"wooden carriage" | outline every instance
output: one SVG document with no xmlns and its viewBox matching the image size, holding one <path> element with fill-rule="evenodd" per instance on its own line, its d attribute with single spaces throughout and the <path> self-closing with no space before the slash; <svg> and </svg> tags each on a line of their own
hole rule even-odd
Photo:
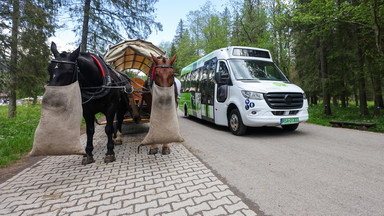
<svg viewBox="0 0 384 216">
<path fill-rule="evenodd" d="M 109 51 L 104 57 L 105 61 L 108 63 L 118 71 L 124 72 L 124 71 L 133 69 L 138 70 L 144 73 L 150 80 L 154 65 L 154 63 L 152 60 L 151 53 L 155 56 L 164 56 L 165 52 L 158 48 L 158 47 L 147 41 L 139 39 L 134 39 L 130 40 L 125 40 L 113 46 L 109 46 Z M 140 111 L 146 104 L 142 99 L 142 95 L 143 91 L 148 91 L 147 89 L 143 89 L 144 80 L 138 77 L 134 77 L 136 78 L 131 78 L 132 82 L 131 82 L 133 89 L 132 96 L 141 116 L 140 123 L 145 123 L 149 121 L 149 116 L 141 115 Z M 132 117 L 128 112 L 123 122 L 134 122 Z"/>
</svg>

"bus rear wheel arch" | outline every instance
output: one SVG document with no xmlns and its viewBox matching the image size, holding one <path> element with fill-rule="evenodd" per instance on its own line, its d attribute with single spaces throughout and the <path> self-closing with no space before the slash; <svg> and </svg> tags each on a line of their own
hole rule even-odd
<svg viewBox="0 0 384 216">
<path fill-rule="evenodd" d="M 237 108 L 235 108 L 231 110 L 228 116 L 228 124 L 229 128 L 232 133 L 233 134 L 238 136 L 246 134 L 247 126 L 244 125 L 239 111 Z"/>
</svg>

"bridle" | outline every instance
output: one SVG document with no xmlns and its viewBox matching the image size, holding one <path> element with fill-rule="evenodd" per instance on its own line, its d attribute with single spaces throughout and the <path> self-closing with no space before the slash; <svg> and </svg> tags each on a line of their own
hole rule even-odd
<svg viewBox="0 0 384 216">
<path fill-rule="evenodd" d="M 171 65 L 155 65 L 155 69 L 158 68 L 172 68 L 173 70 L 173 66 Z M 174 79 L 175 78 L 173 78 L 171 86 L 174 85 L 174 81 L 175 83 Z M 155 70 L 154 71 L 155 73 Z"/>
<path fill-rule="evenodd" d="M 71 61 L 61 60 L 53 59 L 52 58 L 51 63 L 64 64 L 70 64 L 74 66 L 74 70 L 73 70 L 74 72 L 71 83 L 72 83 L 78 80 L 78 72 L 77 61 L 73 62 Z"/>
</svg>

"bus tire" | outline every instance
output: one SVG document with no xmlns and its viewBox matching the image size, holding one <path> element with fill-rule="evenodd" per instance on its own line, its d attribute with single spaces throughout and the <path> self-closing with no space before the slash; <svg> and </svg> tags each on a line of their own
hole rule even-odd
<svg viewBox="0 0 384 216">
<path fill-rule="evenodd" d="M 243 124 L 241 116 L 238 110 L 239 109 L 235 109 L 231 110 L 228 120 L 229 128 L 232 133 L 233 134 L 238 136 L 242 135 L 246 133 L 247 127 Z"/>
<path fill-rule="evenodd" d="M 282 125 L 283 130 L 288 131 L 293 131 L 297 129 L 299 125 L 300 124 L 292 124 L 288 125 Z"/>
<path fill-rule="evenodd" d="M 188 112 L 187 106 L 185 104 L 184 106 L 184 117 L 189 117 Z"/>
</svg>

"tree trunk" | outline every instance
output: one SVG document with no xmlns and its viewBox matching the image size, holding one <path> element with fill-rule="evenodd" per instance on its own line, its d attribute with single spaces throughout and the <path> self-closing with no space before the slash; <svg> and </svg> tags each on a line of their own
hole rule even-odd
<svg viewBox="0 0 384 216">
<path fill-rule="evenodd" d="M 372 83 L 374 91 L 374 116 L 378 117 L 380 114 L 380 109 L 384 108 L 383 107 L 383 101 L 382 88 L 382 84 L 381 80 L 380 73 L 377 73 L 377 71 L 372 71 Z"/>
<path fill-rule="evenodd" d="M 11 45 L 10 64 L 10 79 L 9 84 L 10 88 L 9 101 L 8 114 L 8 118 L 12 118 L 15 117 L 16 105 L 16 87 L 17 65 L 18 39 L 19 17 L 20 17 L 19 0 L 13 0 L 12 25 Z"/>
<path fill-rule="evenodd" d="M 322 37 L 321 39 L 320 37 L 320 56 L 321 72 L 322 84 L 323 96 L 324 114 L 329 115 L 331 115 L 330 98 L 330 96 L 328 92 L 328 79 L 326 53 L 325 42 Z"/>
<path fill-rule="evenodd" d="M 341 97 L 341 105 L 344 109 L 345 108 L 347 104 L 345 95 L 344 93 Z"/>
<path fill-rule="evenodd" d="M 318 98 L 316 94 L 313 96 L 313 104 L 316 105 L 318 104 Z"/>
<path fill-rule="evenodd" d="M 87 50 L 87 44 L 88 28 L 89 20 L 90 10 L 90 6 L 91 0 L 85 0 L 84 11 L 83 27 L 82 32 L 81 49 L 82 52 L 86 52 Z"/>
<path fill-rule="evenodd" d="M 363 54 L 359 45 L 359 40 L 357 46 L 358 46 L 356 54 L 357 64 L 357 70 L 358 70 L 357 74 L 357 78 L 359 86 L 359 90 L 360 108 L 360 114 L 361 116 L 365 116 L 369 114 L 368 112 L 367 105 L 366 86 L 365 81 L 366 83 L 365 77 L 363 65 L 364 65 L 363 60 Z"/>
<path fill-rule="evenodd" d="M 338 106 L 338 98 L 339 97 L 335 96 L 333 98 L 333 106 L 336 107 Z"/>
<path fill-rule="evenodd" d="M 368 115 L 367 102 L 366 92 L 365 79 L 364 69 L 363 54 L 361 47 L 362 36 L 359 28 L 356 24 L 353 29 L 354 31 L 354 39 L 356 42 L 356 51 L 355 56 L 356 54 L 357 68 L 357 79 L 359 87 L 360 111 L 360 115 L 363 116 Z M 360 4 L 358 0 L 352 0 L 352 5 L 357 6 Z"/>
</svg>

